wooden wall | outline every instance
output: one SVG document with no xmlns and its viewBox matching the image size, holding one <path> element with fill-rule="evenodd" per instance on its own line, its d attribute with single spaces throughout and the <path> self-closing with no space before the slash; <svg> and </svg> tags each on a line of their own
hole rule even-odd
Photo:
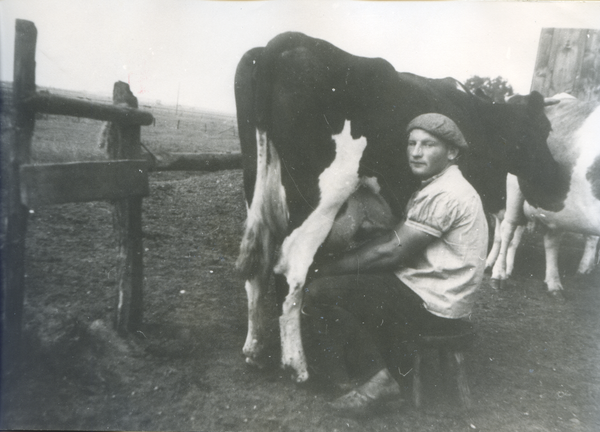
<svg viewBox="0 0 600 432">
<path fill-rule="evenodd" d="M 600 30 L 544 28 L 541 33 L 531 90 L 535 90 L 547 97 L 564 92 L 571 94 L 581 100 L 593 100 L 600 101 Z"/>
</svg>

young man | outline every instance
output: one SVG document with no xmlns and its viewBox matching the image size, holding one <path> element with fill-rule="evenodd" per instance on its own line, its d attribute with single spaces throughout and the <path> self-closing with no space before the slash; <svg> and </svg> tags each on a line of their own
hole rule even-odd
<svg viewBox="0 0 600 432">
<path fill-rule="evenodd" d="M 400 387 L 389 371 L 382 354 L 390 352 L 404 334 L 408 340 L 411 334 L 422 332 L 443 332 L 457 324 L 457 320 L 470 316 L 476 291 L 482 280 L 487 250 L 488 229 L 480 198 L 474 189 L 464 178 L 456 165 L 457 157 L 469 147 L 453 120 L 440 114 L 430 113 L 415 117 L 406 128 L 409 135 L 407 152 L 411 171 L 422 180 L 421 188 L 412 196 L 407 206 L 406 218 L 388 234 L 373 240 L 316 269 L 314 278 L 305 288 L 304 322 L 309 348 L 330 357 L 341 356 L 350 370 L 362 376 L 366 382 L 331 403 L 335 409 L 359 413 L 387 400 L 400 397 Z M 335 379 L 343 384 L 347 377 L 345 370 L 339 370 Z"/>
</svg>

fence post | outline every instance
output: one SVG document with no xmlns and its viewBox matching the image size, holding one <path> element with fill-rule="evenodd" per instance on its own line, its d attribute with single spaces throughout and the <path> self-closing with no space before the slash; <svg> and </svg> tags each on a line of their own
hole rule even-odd
<svg viewBox="0 0 600 432">
<path fill-rule="evenodd" d="M 142 227 L 142 197 L 137 197 L 115 201 L 113 216 L 118 245 L 117 282 L 118 291 L 115 324 L 117 331 L 121 334 L 134 331 L 140 328 L 142 322 L 143 262 Z M 110 126 L 109 138 L 107 146 L 110 159 L 141 159 L 140 126 L 123 125 L 113 122 Z M 138 102 L 131 92 L 128 83 L 118 82 L 114 84 L 113 95 L 113 104 L 125 104 L 134 108 L 138 108 Z"/>
<path fill-rule="evenodd" d="M 5 244 L 2 251 L 3 296 L 2 321 L 2 368 L 6 378 L 13 370 L 19 357 L 25 281 L 25 244 L 28 210 L 21 202 L 19 171 L 20 165 L 30 162 L 31 142 L 35 121 L 35 113 L 24 103 L 25 99 L 35 93 L 35 57 L 37 30 L 33 23 L 25 20 L 16 20 L 13 93 L 14 113 L 13 121 L 14 131 L 7 143 L 4 155 L 7 159 L 3 162 L 4 178 L 7 188 L 5 208 L 6 215 L 3 221 L 5 232 Z"/>
</svg>

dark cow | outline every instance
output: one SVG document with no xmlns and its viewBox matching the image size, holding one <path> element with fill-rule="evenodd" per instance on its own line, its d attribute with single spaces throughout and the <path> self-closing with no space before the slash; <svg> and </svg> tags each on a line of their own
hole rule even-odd
<svg viewBox="0 0 600 432">
<path fill-rule="evenodd" d="M 327 42 L 298 33 L 284 33 L 271 40 L 266 47 L 252 49 L 239 61 L 235 84 L 238 121 L 244 164 L 244 184 L 248 208 L 248 217 L 237 266 L 245 274 L 249 311 L 248 335 L 243 350 L 248 363 L 260 363 L 266 335 L 265 295 L 271 271 L 282 276 L 289 288 L 279 319 L 283 365 L 293 369 L 299 382 L 308 378 L 299 325 L 303 288 L 309 268 L 332 227 L 336 214 L 365 178 L 377 182 L 380 192 L 396 218 L 401 218 L 406 202 L 419 185 L 407 164 L 405 129 L 409 121 L 422 113 L 439 112 L 451 118 L 458 124 L 470 146 L 469 152 L 462 156 L 459 165 L 464 175 L 479 192 L 488 211 L 496 211 L 503 207 L 506 173 L 511 172 L 523 178 L 523 191 L 528 194 L 553 185 L 556 179 L 556 165 L 546 145 L 550 125 L 543 112 L 543 97 L 533 92 L 526 107 L 491 103 L 473 95 L 454 79 L 429 79 L 406 73 L 398 73 L 386 60 L 357 57 L 341 50 Z M 542 206 L 555 203 L 555 196 L 548 201 L 535 203 Z"/>
</svg>

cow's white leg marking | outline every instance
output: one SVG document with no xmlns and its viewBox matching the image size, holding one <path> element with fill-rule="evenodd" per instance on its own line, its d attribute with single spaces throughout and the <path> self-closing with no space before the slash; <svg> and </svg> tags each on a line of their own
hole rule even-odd
<svg viewBox="0 0 600 432">
<path fill-rule="evenodd" d="M 288 217 L 289 217 L 284 189 L 281 182 L 281 163 L 275 148 L 268 140 L 265 132 L 257 130 L 257 175 L 253 200 L 248 212 L 247 222 L 238 260 L 238 267 L 242 269 L 244 273 L 250 276 L 245 285 L 248 298 L 248 331 L 243 351 L 248 363 L 259 365 L 260 357 L 265 345 L 267 325 L 269 318 L 269 311 L 265 302 L 265 297 L 273 261 L 273 255 L 277 240 L 282 238 L 287 229 Z"/>
<path fill-rule="evenodd" d="M 546 284 L 550 293 L 557 293 L 563 289 L 560 278 L 558 266 L 558 255 L 563 232 L 558 230 L 549 230 L 544 236 L 545 258 L 546 262 L 545 281 Z"/>
<path fill-rule="evenodd" d="M 591 273 L 596 265 L 597 265 L 596 256 L 597 247 L 600 239 L 600 237 L 596 236 L 586 236 L 586 242 L 584 252 L 577 271 L 577 274 L 587 274 Z"/>
<path fill-rule="evenodd" d="M 358 171 L 359 163 L 367 143 L 364 137 L 353 140 L 350 134 L 350 122 L 346 121 L 342 133 L 333 136 L 336 146 L 336 155 L 334 161 L 319 177 L 320 200 L 318 205 L 301 226 L 294 230 L 283 242 L 280 257 L 274 272 L 286 276 L 290 291 L 284 302 L 280 325 L 282 349 L 282 366 L 292 368 L 295 372 L 297 381 L 302 382 L 308 379 L 308 371 L 301 339 L 300 324 L 300 312 L 302 304 L 302 290 L 309 267 L 318 248 L 330 231 L 337 213 L 341 206 L 356 189 L 359 183 Z"/>
</svg>

